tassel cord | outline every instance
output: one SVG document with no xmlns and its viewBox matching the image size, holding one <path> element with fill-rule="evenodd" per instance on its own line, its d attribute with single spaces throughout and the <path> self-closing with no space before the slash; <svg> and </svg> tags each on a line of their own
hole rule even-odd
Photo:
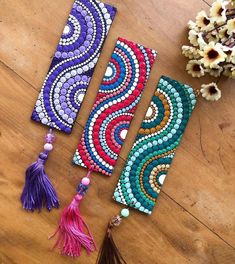
<svg viewBox="0 0 235 264">
<path fill-rule="evenodd" d="M 21 201 L 24 209 L 31 211 L 38 209 L 40 212 L 44 205 L 49 211 L 53 208 L 59 208 L 59 201 L 55 190 L 45 171 L 44 167 L 45 163 L 48 158 L 49 153 L 53 148 L 52 142 L 54 141 L 55 137 L 51 129 L 45 138 L 46 142 L 44 146 L 44 151 L 39 154 L 37 161 L 30 165 L 26 171 L 25 184 L 21 197 Z"/>
<path fill-rule="evenodd" d="M 88 226 L 81 215 L 80 210 L 80 203 L 88 189 L 90 182 L 90 175 L 92 171 L 90 169 L 86 176 L 82 178 L 81 182 L 77 188 L 77 193 L 68 207 L 63 210 L 59 224 L 59 225 L 56 231 L 50 238 L 51 238 L 57 235 L 57 239 L 53 248 L 58 248 L 63 255 L 67 255 L 73 257 L 80 257 L 82 248 L 84 248 L 88 255 L 96 249 L 96 245 L 94 239 Z"/>
</svg>

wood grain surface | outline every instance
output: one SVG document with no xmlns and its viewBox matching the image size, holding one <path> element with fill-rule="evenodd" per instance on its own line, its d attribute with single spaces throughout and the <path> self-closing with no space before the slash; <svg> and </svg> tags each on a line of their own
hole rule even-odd
<svg viewBox="0 0 235 264">
<path fill-rule="evenodd" d="M 235 96 L 234 81 L 222 80 L 220 84 L 222 91 L 222 100 L 212 104 L 200 98 L 190 121 L 173 163 L 153 214 L 149 217 L 133 211 L 130 216 L 113 235 L 128 264 L 235 264 L 235 212 L 234 208 L 235 194 L 235 112 L 234 102 Z M 30 121 L 31 113 L 72 4 L 73 0 L 0 0 L 0 142 L 1 146 L 0 159 L 0 264 L 45 264 L 75 263 L 90 264 L 95 263 L 97 252 L 87 257 L 84 251 L 80 258 L 75 260 L 62 256 L 57 251 L 51 251 L 53 243 L 48 237 L 56 228 L 61 209 L 39 213 L 27 213 L 22 209 L 19 199 L 23 186 L 25 168 L 36 159 L 42 147 L 47 128 Z M 107 222 L 113 214 L 119 213 L 121 206 L 111 199 L 118 178 L 158 80 L 162 73 L 198 88 L 203 81 L 210 81 L 207 77 L 199 80 L 190 78 L 185 71 L 186 60 L 181 54 L 181 45 L 187 43 L 187 35 L 186 24 L 189 19 L 193 19 L 198 11 L 209 8 L 207 4 L 201 0 L 124 0 L 106 0 L 118 8 L 118 13 L 106 42 L 93 78 L 76 122 L 73 132 L 70 136 L 58 133 L 55 147 L 46 165 L 46 169 L 59 194 L 62 208 L 70 202 L 75 192 L 75 187 L 86 171 L 71 164 L 71 159 L 81 134 L 109 59 L 118 35 L 157 50 L 159 55 L 131 126 L 130 132 L 121 152 L 113 177 L 108 178 L 98 174 L 93 175 L 92 185 L 81 207 L 83 214 L 91 228 L 99 248 L 103 237 Z"/>
</svg>

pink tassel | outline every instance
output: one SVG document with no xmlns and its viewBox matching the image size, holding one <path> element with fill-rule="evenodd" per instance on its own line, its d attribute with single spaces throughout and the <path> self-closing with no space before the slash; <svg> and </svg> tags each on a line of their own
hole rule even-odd
<svg viewBox="0 0 235 264">
<path fill-rule="evenodd" d="M 73 257 L 80 257 L 82 248 L 84 248 L 88 255 L 92 252 L 96 250 L 96 245 L 89 229 L 87 225 L 80 214 L 79 205 L 82 199 L 88 188 L 90 181 L 89 176 L 91 172 L 89 170 L 87 177 L 84 177 L 78 187 L 78 194 L 74 198 L 69 206 L 63 210 L 57 231 L 50 237 L 54 237 L 57 233 L 58 235 L 57 240 L 53 248 L 60 248 L 61 254 L 66 255 Z"/>
</svg>

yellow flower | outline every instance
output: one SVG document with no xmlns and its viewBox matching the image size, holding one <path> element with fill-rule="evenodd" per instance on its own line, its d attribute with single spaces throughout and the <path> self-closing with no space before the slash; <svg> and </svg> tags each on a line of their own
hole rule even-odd
<svg viewBox="0 0 235 264">
<path fill-rule="evenodd" d="M 201 11 L 197 14 L 196 19 L 196 25 L 202 30 L 209 30 L 213 28 L 213 24 L 211 23 L 210 19 L 207 15 L 205 11 L 203 11 L 205 10 Z"/>
<path fill-rule="evenodd" d="M 192 30 L 189 31 L 189 35 L 188 38 L 190 42 L 193 46 L 198 46 L 198 40 L 197 42 L 198 36 L 196 31 L 192 29 Z"/>
<path fill-rule="evenodd" d="M 190 59 L 195 59 L 193 58 L 197 59 L 201 57 L 200 56 L 199 50 L 194 47 L 190 46 L 183 45 L 182 48 L 182 54 L 186 56 L 184 57 L 188 57 Z"/>
<path fill-rule="evenodd" d="M 222 67 L 218 65 L 212 68 L 208 68 L 204 71 L 210 74 L 211 76 L 218 77 L 220 76 L 223 70 L 223 67 Z"/>
<path fill-rule="evenodd" d="M 227 32 L 230 36 L 231 35 L 235 33 L 235 18 L 228 20 L 227 25 L 227 30 L 228 28 Z"/>
<path fill-rule="evenodd" d="M 198 78 L 202 76 L 204 76 L 205 73 L 200 61 L 196 60 L 190 60 L 186 66 L 186 69 L 189 75 L 190 74 L 193 76 L 191 77 L 196 77 Z"/>
<path fill-rule="evenodd" d="M 216 22 L 219 25 L 225 23 L 227 18 L 226 17 L 226 6 L 228 3 L 227 1 L 221 0 L 216 0 L 212 5 L 210 9 L 210 14 L 211 20 L 212 22 Z"/>
<path fill-rule="evenodd" d="M 200 91 L 202 95 L 202 97 L 203 97 L 207 100 L 213 101 L 217 101 L 221 96 L 221 92 L 216 83 L 213 82 L 209 84 L 204 84 L 201 86 L 201 90 Z"/>
<path fill-rule="evenodd" d="M 221 62 L 225 61 L 227 55 L 223 52 L 222 45 L 219 43 L 210 42 L 208 45 L 206 45 L 201 53 L 202 57 L 201 61 L 204 65 L 205 67 L 209 67 L 211 68 L 218 65 Z"/>
</svg>

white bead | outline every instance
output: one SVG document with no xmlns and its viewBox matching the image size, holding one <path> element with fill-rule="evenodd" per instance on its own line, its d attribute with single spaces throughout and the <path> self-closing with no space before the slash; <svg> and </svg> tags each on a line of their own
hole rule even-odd
<svg viewBox="0 0 235 264">
<path fill-rule="evenodd" d="M 48 151 L 52 151 L 53 147 L 53 145 L 49 143 L 46 143 L 44 146 L 44 150 Z"/>
</svg>

